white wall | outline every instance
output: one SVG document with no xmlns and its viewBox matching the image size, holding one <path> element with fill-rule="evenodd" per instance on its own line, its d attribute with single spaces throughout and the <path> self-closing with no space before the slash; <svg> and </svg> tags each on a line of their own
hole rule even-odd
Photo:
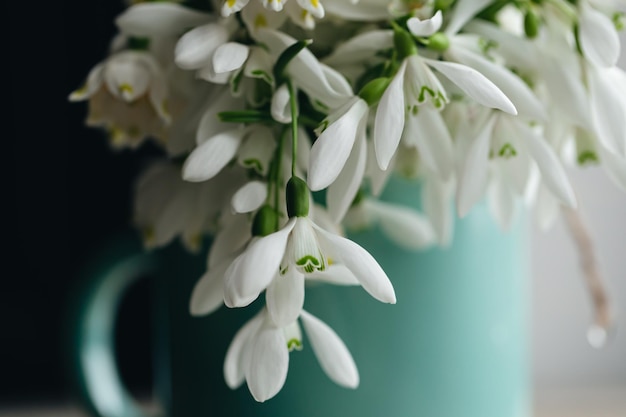
<svg viewBox="0 0 626 417">
<path fill-rule="evenodd" d="M 618 329 L 613 342 L 603 349 L 597 350 L 589 346 L 586 340 L 586 331 L 592 317 L 590 300 L 579 267 L 576 249 L 562 220 L 545 234 L 534 227 L 532 240 L 534 313 L 533 322 L 533 347 L 535 380 L 541 385 L 580 385 L 615 384 L 626 385 L 626 194 L 617 188 L 598 167 L 571 171 L 571 179 L 578 194 L 581 212 L 592 232 L 605 281 L 610 289 L 610 295 L 619 316 Z M 622 54 L 619 65 L 626 69 L 626 34 L 622 33 Z"/>
</svg>

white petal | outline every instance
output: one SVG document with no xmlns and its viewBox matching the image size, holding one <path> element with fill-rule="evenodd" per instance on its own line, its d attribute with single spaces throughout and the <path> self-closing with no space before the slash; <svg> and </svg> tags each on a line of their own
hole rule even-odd
<svg viewBox="0 0 626 417">
<path fill-rule="evenodd" d="M 576 208 L 576 198 L 573 190 L 566 173 L 557 155 L 544 139 L 532 129 L 522 123 L 517 123 L 519 131 L 525 137 L 529 152 L 540 170 L 542 179 L 547 188 L 564 204 L 572 208 Z"/>
<path fill-rule="evenodd" d="M 245 6 L 249 4 L 249 0 L 236 0 L 232 1 L 224 0 L 221 10 L 221 14 L 223 17 L 227 17 L 234 13 L 235 13 L 241 10 L 245 10 Z"/>
<path fill-rule="evenodd" d="M 215 235 L 209 254 L 208 261 L 208 268 L 210 269 L 217 266 L 223 260 L 236 252 L 244 246 L 251 238 L 251 227 L 249 222 L 244 216 L 236 216 Z"/>
<path fill-rule="evenodd" d="M 615 183 L 619 187 L 626 192 L 626 158 L 618 156 L 612 152 L 607 150 L 602 147 L 599 147 L 600 159 L 604 168 L 608 175 Z"/>
<path fill-rule="evenodd" d="M 447 127 L 439 111 L 428 106 L 419 106 L 416 115 L 413 111 L 408 112 L 406 124 L 403 135 L 403 139 L 406 144 L 415 146 L 418 150 L 421 158 L 426 166 L 439 175 L 442 179 L 446 180 L 451 176 L 454 163 L 454 153 L 452 139 Z"/>
<path fill-rule="evenodd" d="M 428 65 L 436 69 L 448 78 L 472 99 L 485 106 L 498 109 L 511 114 L 517 114 L 517 110 L 513 104 L 501 90 L 497 86 L 484 76 L 477 71 L 467 66 L 455 63 L 425 59 Z"/>
<path fill-rule="evenodd" d="M 578 58 L 572 53 L 556 55 L 550 54 L 544 54 L 539 60 L 542 75 L 545 80 L 545 85 L 553 101 L 559 104 L 556 108 L 562 114 L 572 123 L 576 125 L 590 130 L 592 127 L 588 96 L 581 79 L 582 76 Z M 559 47 L 566 48 L 568 44 L 563 44 Z"/>
<path fill-rule="evenodd" d="M 515 201 L 515 196 L 511 191 L 510 187 L 496 176 L 496 177 L 489 187 L 488 192 L 489 197 L 488 202 L 492 213 L 502 230 L 507 231 L 509 230 L 512 223 L 516 208 Z"/>
<path fill-rule="evenodd" d="M 366 116 L 368 109 L 366 102 L 361 99 L 356 99 L 347 104 L 349 107 L 338 120 L 328 126 L 322 133 L 314 144 L 311 150 L 311 161 L 309 165 L 310 169 L 308 176 L 308 184 L 312 191 L 317 191 L 327 187 L 335 180 L 345 164 L 351 151 L 362 120 Z"/>
<path fill-rule="evenodd" d="M 379 196 L 383 190 L 387 183 L 393 170 L 392 169 L 382 170 L 379 166 L 375 154 L 373 141 L 368 141 L 367 159 L 366 168 L 366 174 L 370 181 L 371 192 L 373 196 Z M 391 166 L 395 165 L 393 159 L 390 164 Z"/>
<path fill-rule="evenodd" d="M 267 198 L 267 184 L 260 181 L 251 181 L 239 189 L 232 197 L 231 204 L 234 211 L 238 213 L 247 213 L 258 210 Z"/>
<path fill-rule="evenodd" d="M 223 260 L 214 268 L 208 270 L 200 279 L 196 284 L 192 292 L 190 304 L 190 314 L 193 316 L 198 316 L 210 314 L 222 305 L 224 292 L 223 284 L 224 273 L 234 259 L 232 257 Z"/>
<path fill-rule="evenodd" d="M 432 35 L 439 30 L 442 24 L 442 15 L 441 10 L 438 10 L 432 18 L 428 19 L 421 20 L 417 17 L 413 17 L 409 18 L 407 22 L 407 26 L 409 30 L 414 36 L 423 37 L 427 37 Z"/>
<path fill-rule="evenodd" d="M 321 1 L 317 0 L 297 0 L 298 5 L 304 9 L 310 12 L 316 18 L 320 19 L 324 17 L 324 9 Z"/>
<path fill-rule="evenodd" d="M 452 201 L 453 185 L 454 181 L 450 180 L 446 183 L 432 175 L 425 179 L 422 191 L 422 203 L 425 213 L 430 220 L 439 243 L 443 247 L 447 247 L 451 243 L 454 225 L 454 220 L 452 210 Z"/>
<path fill-rule="evenodd" d="M 245 376 L 245 369 L 247 368 L 246 353 L 245 351 L 250 349 L 251 337 L 254 336 L 262 324 L 265 317 L 264 310 L 256 315 L 241 328 L 235 335 L 227 351 L 224 363 L 224 375 L 226 383 L 231 389 L 236 389 L 243 383 Z"/>
<path fill-rule="evenodd" d="M 330 252 L 327 256 L 336 258 L 338 263 L 342 263 L 353 272 L 365 290 L 371 295 L 380 301 L 388 303 L 395 304 L 396 300 L 395 292 L 392 285 L 384 271 L 376 261 L 367 251 L 357 244 L 348 239 L 329 233 L 314 225 L 318 235 Z"/>
<path fill-rule="evenodd" d="M 364 202 L 369 210 L 375 213 L 380 225 L 381 229 L 390 240 L 402 248 L 413 251 L 427 248 L 433 244 L 435 240 L 435 236 L 433 228 L 427 218 L 416 211 L 410 208 L 369 199 Z"/>
<path fill-rule="evenodd" d="M 69 101 L 79 101 L 87 99 L 99 90 L 102 84 L 104 64 L 101 63 L 97 65 L 89 72 L 85 85 L 71 93 L 69 97 Z"/>
<path fill-rule="evenodd" d="M 334 15 L 350 21 L 365 22 L 374 22 L 388 19 L 389 15 L 386 1 L 377 1 L 371 2 L 361 1 L 357 3 L 356 2 L 338 1 L 326 1 L 325 4 L 326 13 L 330 15 Z"/>
<path fill-rule="evenodd" d="M 266 176 L 269 170 L 272 158 L 274 154 L 277 145 L 274 131 L 267 126 L 259 125 L 251 125 L 246 140 L 239 149 L 237 161 L 243 167 L 249 169 L 253 169 L 262 176 Z"/>
<path fill-rule="evenodd" d="M 169 125 L 171 122 L 171 117 L 166 107 L 168 103 L 167 100 L 169 92 L 168 81 L 164 73 L 159 69 L 157 69 L 153 74 L 153 81 L 150 86 L 149 97 L 152 106 L 163 121 Z"/>
<path fill-rule="evenodd" d="M 545 108 L 541 102 L 527 85 L 517 76 L 503 66 L 490 61 L 476 54 L 466 50 L 452 46 L 447 53 L 457 61 L 462 64 L 466 65 L 480 72 L 496 85 L 510 99 L 521 116 L 527 117 L 533 120 L 542 121 L 546 120 Z"/>
<path fill-rule="evenodd" d="M 241 129 L 233 129 L 216 135 L 200 145 L 189 155 L 184 164 L 183 169 L 183 178 L 188 181 L 197 182 L 208 180 L 218 174 L 228 163 L 234 157 L 241 142 L 245 130 Z"/>
<path fill-rule="evenodd" d="M 349 286 L 360 285 L 359 281 L 349 269 L 345 265 L 337 264 L 331 264 L 323 271 L 315 271 L 306 277 L 307 281 L 320 282 L 336 285 L 344 285 Z"/>
<path fill-rule="evenodd" d="M 229 36 L 228 32 L 224 26 L 217 24 L 207 24 L 193 29 L 183 35 L 178 42 L 175 49 L 175 60 L 177 65 L 184 69 L 199 69 L 211 63 L 211 59 L 217 48 L 228 41 Z"/>
<path fill-rule="evenodd" d="M 376 157 L 380 168 L 383 170 L 387 169 L 392 158 L 395 153 L 401 138 L 404 127 L 405 119 L 404 78 L 408 61 L 404 60 L 393 79 L 385 91 L 378 105 L 375 118 L 374 131 L 374 141 Z"/>
<path fill-rule="evenodd" d="M 263 402 L 275 396 L 283 386 L 286 379 L 289 363 L 289 354 L 286 341 L 282 330 L 268 324 L 266 320 L 254 337 L 249 363 L 245 374 L 248 387 L 255 400 Z"/>
<path fill-rule="evenodd" d="M 290 104 L 290 95 L 288 87 L 286 83 L 283 84 L 277 89 L 272 96 L 271 107 L 271 112 L 273 119 L 281 123 L 286 124 L 291 123 L 292 118 Z"/>
<path fill-rule="evenodd" d="M 226 277 L 228 285 L 226 290 L 233 294 L 234 305 L 239 307 L 243 306 L 237 300 L 247 301 L 252 299 L 253 300 L 270 284 L 279 270 L 280 263 L 284 255 L 289 235 L 295 224 L 295 219 L 291 219 L 282 229 L 276 232 L 252 242 L 245 251 L 240 263 L 233 273 L 232 277 Z"/>
<path fill-rule="evenodd" d="M 589 68 L 588 75 L 588 83 L 590 95 L 590 103 L 593 121 L 598 141 L 605 147 L 618 155 L 626 153 L 626 129 L 624 129 L 624 122 L 626 119 L 626 103 L 624 100 L 624 95 L 626 91 L 620 89 L 615 82 L 614 75 L 611 70 L 603 70 L 596 68 Z"/>
<path fill-rule="evenodd" d="M 474 204 L 480 200 L 485 190 L 489 165 L 489 148 L 492 131 L 496 119 L 492 116 L 485 124 L 479 134 L 471 144 L 466 156 L 459 179 L 459 184 L 456 197 L 457 211 L 460 217 L 467 215 Z"/>
<path fill-rule="evenodd" d="M 254 32 L 261 28 L 269 28 L 276 29 L 283 25 L 287 17 L 284 13 L 278 13 L 264 8 L 260 1 L 254 1 L 241 11 L 241 18 L 250 32 Z"/>
<path fill-rule="evenodd" d="M 272 58 L 266 50 L 260 47 L 252 47 L 245 66 L 244 75 L 251 78 L 260 78 L 264 80 L 270 85 L 273 81 L 272 67 L 273 65 Z"/>
<path fill-rule="evenodd" d="M 107 61 L 104 73 L 104 78 L 108 88 L 112 95 L 127 102 L 131 102 L 135 100 L 146 93 L 152 81 L 152 75 L 149 68 L 146 63 L 147 54 L 131 51 L 125 51 L 115 55 Z"/>
<path fill-rule="evenodd" d="M 360 61 L 370 60 L 372 57 L 372 51 L 379 51 L 393 48 L 393 31 L 389 30 L 372 30 L 355 36 L 338 46 L 331 55 L 324 59 L 325 63 L 334 67 L 350 64 Z"/>
<path fill-rule="evenodd" d="M 491 0 L 458 0 L 456 3 L 452 12 L 452 16 L 444 32 L 449 36 L 453 35 L 460 31 L 466 23 L 470 20 L 483 9 L 493 1 Z"/>
<path fill-rule="evenodd" d="M 196 135 L 196 142 L 198 145 L 203 143 L 212 137 L 226 130 L 232 129 L 232 123 L 224 123 L 219 120 L 218 115 L 220 112 L 243 108 L 243 100 L 233 97 L 227 87 L 214 87 L 215 93 L 207 97 L 207 107 L 200 121 Z"/>
<path fill-rule="evenodd" d="M 596 10 L 584 1 L 580 1 L 579 28 L 579 36 L 581 48 L 585 57 L 595 65 L 606 67 L 611 67 L 616 65 L 620 54 L 620 39 L 614 24 L 610 18 L 604 14 Z"/>
<path fill-rule="evenodd" d="M 301 319 L 304 327 L 309 339 L 313 350 L 321 366 L 324 371 L 332 381 L 341 386 L 349 388 L 357 388 L 359 384 L 359 374 L 355 363 L 349 351 L 342 340 L 338 336 L 330 327 L 317 318 L 305 311 L 302 311 Z"/>
<path fill-rule="evenodd" d="M 305 296 L 304 275 L 298 272 L 296 268 L 290 267 L 284 275 L 278 273 L 267 289 L 266 294 L 266 300 L 268 312 L 275 325 L 279 327 L 285 327 L 297 320 L 302 310 Z"/>
<path fill-rule="evenodd" d="M 178 36 L 190 27 L 195 27 L 214 19 L 214 17 L 208 14 L 196 11 L 190 8 L 182 6 L 178 4 L 162 2 L 153 2 L 151 3 L 141 3 L 130 7 L 123 13 L 115 19 L 115 23 L 122 32 L 128 35 L 140 37 L 149 37 Z"/>
<path fill-rule="evenodd" d="M 335 223 L 339 224 L 349 209 L 360 187 L 364 175 L 367 157 L 366 152 L 365 123 L 363 123 L 359 136 L 356 140 L 351 153 L 343 169 L 335 181 L 328 187 L 327 194 L 327 205 L 329 214 L 331 218 Z"/>
<path fill-rule="evenodd" d="M 250 51 L 248 46 L 234 42 L 229 42 L 219 46 L 215 51 L 215 53 L 212 58 L 213 69 L 217 74 L 236 70 L 241 68 L 247 59 Z"/>
<path fill-rule="evenodd" d="M 350 96 L 347 96 L 340 91 L 335 90 L 326 77 L 326 74 L 320 63 L 312 52 L 307 47 L 297 54 L 287 66 L 286 71 L 296 85 L 310 97 L 312 102 L 318 102 L 330 109 L 334 109 L 343 105 Z M 296 39 L 275 30 L 261 29 L 253 34 L 258 41 L 267 45 L 272 55 L 277 56 L 294 43 Z"/>
</svg>

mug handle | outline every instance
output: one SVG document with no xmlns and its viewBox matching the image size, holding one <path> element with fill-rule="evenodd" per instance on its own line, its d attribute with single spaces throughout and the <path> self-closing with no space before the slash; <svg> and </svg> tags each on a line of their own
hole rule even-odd
<svg viewBox="0 0 626 417">
<path fill-rule="evenodd" d="M 145 413 L 124 386 L 120 378 L 114 352 L 114 340 L 115 320 L 120 302 L 125 291 L 140 278 L 154 274 L 157 263 L 155 254 L 145 252 L 136 238 L 132 239 L 127 237 L 116 240 L 96 258 L 84 277 L 84 287 L 76 294 L 72 317 L 71 338 L 72 363 L 79 392 L 85 405 L 94 416 L 103 417 L 146 417 Z"/>
</svg>

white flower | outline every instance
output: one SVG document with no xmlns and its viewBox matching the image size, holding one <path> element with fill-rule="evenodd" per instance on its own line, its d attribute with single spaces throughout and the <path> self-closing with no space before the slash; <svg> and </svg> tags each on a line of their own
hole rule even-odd
<svg viewBox="0 0 626 417">
<path fill-rule="evenodd" d="M 307 217 L 294 217 L 280 230 L 267 236 L 254 240 L 229 268 L 225 275 L 225 301 L 228 306 L 241 307 L 249 304 L 256 299 L 263 290 L 273 285 L 291 284 L 283 279 L 290 276 L 302 283 L 298 286 L 304 286 L 303 276 L 325 271 L 330 263 L 343 265 L 353 274 L 368 293 L 382 302 L 395 303 L 395 294 L 392 286 L 383 270 L 368 252 L 352 241 L 321 229 Z M 280 308 L 289 303 L 296 302 L 295 298 L 288 296 L 278 302 Z"/>
<path fill-rule="evenodd" d="M 620 39 L 616 28 L 610 17 L 592 7 L 592 2 L 588 0 L 578 0 L 579 17 L 578 34 L 583 55 L 592 63 L 597 66 L 604 67 L 612 67 L 616 65 L 620 54 Z"/>
<path fill-rule="evenodd" d="M 431 223 L 425 216 L 413 209 L 400 205 L 377 200 L 372 198 L 366 198 L 351 208 L 345 222 L 348 229 L 359 230 L 371 228 L 378 224 L 382 232 L 393 242 L 400 247 L 411 251 L 422 250 L 432 246 L 435 241 L 435 235 Z"/>
<path fill-rule="evenodd" d="M 171 122 L 170 116 L 166 109 L 168 94 L 168 82 L 159 64 L 149 52 L 125 50 L 112 55 L 91 70 L 84 86 L 69 95 L 70 102 L 88 100 L 90 108 L 87 123 L 91 126 L 103 126 L 109 130 L 113 147 L 131 146 L 136 148 L 148 135 L 166 141 L 166 128 Z"/>
<path fill-rule="evenodd" d="M 240 170 L 226 170 L 213 181 L 200 184 L 194 184 L 183 181 L 180 175 L 180 167 L 169 162 L 157 162 L 145 171 L 137 181 L 134 206 L 134 224 L 143 231 L 145 246 L 150 247 L 159 247 L 167 244 L 179 234 L 188 248 L 195 251 L 199 249 L 202 237 L 208 232 L 215 230 L 215 219 L 224 206 L 229 202 L 232 194 L 246 179 Z"/>
<path fill-rule="evenodd" d="M 494 113 L 487 118 L 476 137 L 472 141 L 467 150 L 459 177 L 459 184 L 457 190 L 457 210 L 460 216 L 465 216 L 473 205 L 482 197 L 489 178 L 489 168 L 493 165 L 493 174 L 507 182 L 507 189 L 514 189 L 518 195 L 524 195 L 527 186 L 532 160 L 537 165 L 544 183 L 559 200 L 568 207 L 576 207 L 576 202 L 573 190 L 562 166 L 556 154 L 542 136 L 537 131 L 518 119 L 503 114 Z"/>
<path fill-rule="evenodd" d="M 280 328 L 270 321 L 268 311 L 264 309 L 237 332 L 227 352 L 224 364 L 224 374 L 227 385 L 233 389 L 238 388 L 245 380 L 252 395 L 258 402 L 264 402 L 277 394 L 285 383 L 289 364 L 289 351 L 302 350 L 302 334 L 297 320 Z M 299 316 L 318 361 L 329 378 L 339 385 L 349 388 L 356 388 L 359 383 L 359 374 L 353 359 L 345 344 L 330 327 L 309 313 L 303 310 Z"/>
<path fill-rule="evenodd" d="M 292 0 L 290 3 L 285 0 L 263 0 L 253 1 L 251 5 L 249 0 L 224 0 L 221 10 L 222 16 L 227 17 L 241 10 L 243 15 L 247 14 L 250 16 L 248 9 L 254 9 L 256 17 L 260 16 L 265 20 L 254 24 L 257 27 L 268 26 L 266 22 L 270 20 L 284 22 L 284 17 L 279 17 L 284 9 L 292 20 L 297 24 L 307 29 L 313 28 L 315 24 L 314 18 L 322 19 L 325 14 L 324 8 L 321 1 L 317 0 Z M 281 24 L 271 24 L 270 27 L 278 28 Z M 273 14 L 277 17 L 265 18 Z M 265 13 L 261 12 L 261 8 L 265 8 Z M 247 24 L 252 20 L 248 19 Z"/>
<path fill-rule="evenodd" d="M 328 116 L 323 123 L 324 129 L 312 147 L 307 181 L 311 190 L 316 191 L 327 187 L 334 182 L 346 163 L 350 155 L 357 138 L 362 136 L 365 131 L 369 109 L 368 105 L 362 98 L 354 97 Z"/>
<path fill-rule="evenodd" d="M 227 82 L 233 73 L 242 68 L 251 52 L 249 47 L 240 43 L 229 41 L 233 31 L 227 24 L 210 23 L 195 28 L 184 34 L 177 43 L 175 52 L 177 65 L 184 69 L 197 70 L 199 77 L 211 82 L 223 84 Z"/>
<path fill-rule="evenodd" d="M 273 131 L 268 127 L 260 125 L 251 125 L 245 128 L 240 127 L 217 133 L 196 147 L 186 160 L 183 169 L 183 178 L 188 181 L 197 182 L 205 181 L 212 178 L 220 172 L 231 160 L 237 156 L 237 160 L 242 167 L 254 169 L 262 175 L 266 175 L 269 169 L 269 165 L 276 146 L 276 142 Z"/>
<path fill-rule="evenodd" d="M 207 260 L 207 270 L 196 283 L 192 292 L 189 307 L 191 315 L 198 316 L 210 314 L 222 305 L 224 300 L 224 273 L 234 260 L 243 250 L 251 239 L 251 222 L 247 216 L 232 215 L 229 211 L 223 211 L 218 229 L 214 236 Z"/>
</svg>

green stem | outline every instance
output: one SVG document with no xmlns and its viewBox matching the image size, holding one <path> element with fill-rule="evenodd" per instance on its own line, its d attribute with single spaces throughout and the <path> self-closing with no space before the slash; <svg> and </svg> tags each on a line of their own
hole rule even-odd
<svg viewBox="0 0 626 417">
<path fill-rule="evenodd" d="M 290 95 L 290 104 L 291 114 L 292 122 L 291 120 L 292 140 L 292 166 L 291 171 L 292 177 L 296 175 L 297 146 L 298 142 L 298 127 L 297 104 L 297 100 L 296 91 L 290 79 L 287 83 Z"/>
<path fill-rule="evenodd" d="M 286 128 L 281 134 L 279 139 L 279 143 L 276 152 L 276 156 L 275 163 L 276 161 L 275 177 L 272 179 L 275 185 L 274 196 L 274 208 L 276 212 L 276 218 L 275 231 L 279 230 L 280 222 L 279 197 L 279 193 L 281 190 L 281 180 L 280 182 L 282 167 L 282 160 L 285 138 L 288 131 Z"/>
</svg>

